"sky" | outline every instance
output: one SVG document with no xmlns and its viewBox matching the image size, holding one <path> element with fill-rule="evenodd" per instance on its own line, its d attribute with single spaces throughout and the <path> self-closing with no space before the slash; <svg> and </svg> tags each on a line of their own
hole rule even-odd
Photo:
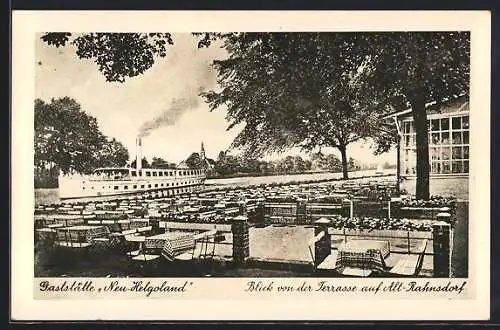
<svg viewBox="0 0 500 330">
<path fill-rule="evenodd" d="M 127 147 L 131 158 L 135 156 L 135 142 L 138 135 L 143 135 L 143 155 L 149 159 L 155 156 L 173 162 L 179 162 L 185 159 L 193 152 L 198 152 L 203 141 L 207 157 L 216 159 L 219 152 L 227 149 L 242 127 L 238 126 L 227 132 L 226 111 L 223 107 L 210 112 L 207 104 L 193 91 L 213 89 L 217 87 L 215 74 L 208 66 L 215 59 L 225 57 L 225 51 L 217 46 L 206 49 L 198 49 L 196 39 L 189 34 L 173 34 L 174 45 L 168 46 L 166 58 L 158 58 L 153 66 L 142 75 L 126 79 L 125 83 L 116 83 L 106 82 L 104 75 L 98 71 L 97 65 L 91 60 L 78 59 L 72 46 L 60 47 L 48 46 L 37 37 L 35 59 L 35 97 L 47 101 L 56 98 L 67 96 L 75 99 L 88 114 L 97 118 L 100 129 L 105 135 L 116 138 Z M 380 156 L 374 156 L 369 142 L 357 142 L 348 146 L 348 155 L 364 163 L 370 164 L 387 162 L 396 164 L 396 154 L 395 149 Z M 281 154 L 272 154 L 265 158 L 273 159 L 288 155 L 307 155 L 294 148 Z M 331 152 L 341 156 L 336 149 L 322 149 L 323 152 Z M 179 106 L 188 107 L 187 111 L 180 111 Z M 187 100 L 179 105 L 179 99 Z"/>
</svg>

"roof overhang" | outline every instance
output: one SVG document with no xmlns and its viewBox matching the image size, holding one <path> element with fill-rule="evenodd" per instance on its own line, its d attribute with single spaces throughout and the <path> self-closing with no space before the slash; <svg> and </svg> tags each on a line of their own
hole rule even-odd
<svg viewBox="0 0 500 330">
<path fill-rule="evenodd" d="M 412 110 L 411 108 L 399 111 L 397 111 L 389 114 L 383 115 L 385 116 L 379 117 L 382 119 L 395 118 L 405 115 L 409 114 L 413 111 Z M 468 94 L 464 93 L 459 95 L 452 98 L 446 99 L 445 99 L 440 103 L 446 103 L 452 101 L 457 100 L 467 95 Z M 426 102 L 425 107 L 426 109 L 437 104 L 436 100 L 431 102 L 427 103 Z M 466 104 L 467 102 L 463 103 Z"/>
</svg>

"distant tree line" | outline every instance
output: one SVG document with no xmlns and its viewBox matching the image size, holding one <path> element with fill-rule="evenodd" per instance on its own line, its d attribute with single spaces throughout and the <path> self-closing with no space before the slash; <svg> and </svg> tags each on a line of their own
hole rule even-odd
<svg viewBox="0 0 500 330">
<path fill-rule="evenodd" d="M 249 157 L 245 154 L 240 155 L 236 154 L 231 154 L 226 151 L 221 151 L 213 162 L 213 168 L 208 169 L 208 175 L 212 177 L 226 177 L 244 175 L 263 175 L 286 174 L 294 174 L 310 172 L 342 172 L 342 162 L 336 155 L 332 154 L 314 153 L 308 158 L 304 158 L 300 155 L 292 156 L 287 156 L 280 159 L 268 161 Z M 186 159 L 186 165 L 190 168 L 194 168 L 206 167 L 206 165 L 202 164 L 201 159 L 198 153 L 194 152 Z M 362 166 L 355 160 L 351 157 L 348 161 L 348 171 L 360 170 Z"/>
<path fill-rule="evenodd" d="M 35 99 L 34 110 L 34 182 L 35 188 L 49 188 L 57 186 L 57 178 L 60 172 L 67 174 L 78 173 L 87 174 L 97 167 L 108 167 L 123 166 L 127 163 L 129 156 L 128 151 L 122 143 L 113 138 L 105 136 L 99 129 L 97 119 L 87 114 L 76 100 L 68 97 L 63 97 L 46 102 L 40 99 Z"/>
<path fill-rule="evenodd" d="M 177 168 L 177 164 L 175 163 L 169 162 L 160 157 L 153 157 L 150 164 L 146 157 L 143 157 L 141 162 L 142 168 L 146 168 L 167 169 L 173 169 Z M 136 161 L 135 159 L 131 162 L 130 167 L 135 168 L 136 166 Z"/>
</svg>

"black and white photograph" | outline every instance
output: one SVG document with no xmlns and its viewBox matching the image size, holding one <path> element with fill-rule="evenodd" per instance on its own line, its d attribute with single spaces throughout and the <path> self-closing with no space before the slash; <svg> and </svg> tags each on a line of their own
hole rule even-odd
<svg viewBox="0 0 500 330">
<path fill-rule="evenodd" d="M 404 32 L 366 33 L 362 32 L 196 33 L 43 33 L 36 36 L 35 163 L 35 276 L 267 276 L 388 276 L 467 277 L 469 140 L 469 105 L 470 33 L 453 32 Z"/>
<path fill-rule="evenodd" d="M 470 245 L 479 243 L 474 230 L 483 223 L 471 215 L 479 190 L 475 182 L 483 142 L 473 135 L 490 123 L 479 120 L 482 109 L 475 108 L 473 75 L 474 35 L 470 29 L 453 28 L 419 29 L 272 29 L 242 30 L 179 29 L 87 29 L 38 29 L 32 34 L 33 56 L 33 90 L 30 108 L 33 132 L 25 148 L 31 152 L 33 206 L 31 210 L 32 232 L 23 234 L 31 251 L 36 294 L 94 290 L 92 279 L 101 278 L 109 282 L 97 292 L 143 291 L 148 292 L 183 292 L 195 289 L 196 281 L 246 279 L 240 291 L 247 293 L 274 291 L 360 292 L 408 292 L 422 294 L 454 294 L 455 299 L 475 298 L 477 256 Z M 280 280 L 300 279 L 301 286 L 280 286 Z M 132 289 L 118 281 L 141 278 Z M 361 287 L 364 280 L 376 283 L 373 287 Z"/>
</svg>

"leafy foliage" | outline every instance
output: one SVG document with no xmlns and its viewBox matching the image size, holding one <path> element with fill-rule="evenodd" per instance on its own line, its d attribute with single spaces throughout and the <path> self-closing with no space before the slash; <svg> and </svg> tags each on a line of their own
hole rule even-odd
<svg viewBox="0 0 500 330">
<path fill-rule="evenodd" d="M 152 166 L 149 162 L 146 157 L 143 157 L 141 160 L 141 167 L 144 168 L 152 168 Z M 135 168 L 137 163 L 136 159 L 135 159 L 131 162 L 130 166 L 133 168 Z"/>
<path fill-rule="evenodd" d="M 195 152 L 194 152 L 186 159 L 186 163 L 189 169 L 198 169 L 202 168 L 202 161 L 200 156 L 199 153 Z"/>
<path fill-rule="evenodd" d="M 329 154 L 313 153 L 310 158 L 303 158 L 299 155 L 293 156 L 288 156 L 278 159 L 269 161 L 253 158 L 249 158 L 244 155 L 232 155 L 222 150 L 215 162 L 215 172 L 221 176 L 230 176 L 240 174 L 263 175 L 286 174 L 294 174 L 312 172 L 342 172 L 342 165 L 340 160 L 333 154 Z M 351 158 L 348 160 L 348 170 L 360 170 L 358 162 Z"/>
<path fill-rule="evenodd" d="M 360 78 L 364 85 L 371 88 L 378 99 L 393 100 L 399 100 L 399 110 L 402 103 L 411 108 L 416 129 L 417 177 L 416 194 L 417 198 L 427 200 L 429 196 L 429 158 L 427 118 L 425 104 L 434 101 L 438 106 L 443 103 L 458 96 L 469 92 L 470 57 L 470 34 L 466 32 L 400 32 L 396 33 L 386 33 L 364 34 L 367 58 L 366 67 Z M 381 139 L 382 143 L 387 142 L 387 136 Z"/>
<path fill-rule="evenodd" d="M 221 39 L 230 56 L 226 59 L 213 61 L 218 72 L 220 91 L 211 91 L 204 94 L 212 110 L 225 106 L 228 111 L 229 129 L 239 124 L 244 124 L 244 128 L 233 143 L 233 147 L 245 149 L 248 153 L 259 155 L 295 146 L 308 150 L 324 146 L 337 148 L 342 152 L 345 178 L 347 175 L 347 167 L 346 146 L 355 141 L 377 134 L 378 110 L 383 110 L 380 105 L 371 101 L 369 89 L 363 89 L 357 77 L 366 60 L 359 48 L 358 35 L 351 33 L 337 34 L 315 33 L 231 33 L 227 34 L 208 34 L 200 35 L 199 47 L 205 47 L 215 40 Z"/>
<path fill-rule="evenodd" d="M 76 55 L 82 59 L 91 59 L 98 65 L 98 69 L 103 73 L 107 81 L 112 82 L 124 82 L 126 77 L 133 77 L 142 74 L 154 64 L 156 57 L 165 57 L 167 44 L 173 45 L 173 42 L 170 33 L 88 33 L 76 35 L 69 33 L 55 33 L 52 32 L 43 34 L 41 39 L 48 44 L 58 47 L 65 46 L 69 43 L 76 47 Z"/>
<path fill-rule="evenodd" d="M 177 164 L 169 162 L 160 157 L 153 157 L 152 159 L 151 166 L 152 168 L 167 169 L 175 169 Z"/>
<path fill-rule="evenodd" d="M 54 167 L 65 173 L 75 172 L 84 173 L 90 173 L 95 167 L 114 166 L 124 166 L 128 159 L 128 151 L 120 142 L 113 138 L 109 139 L 100 132 L 96 118 L 86 114 L 75 100 L 67 97 L 52 99 L 50 104 L 36 98 L 34 108 L 35 118 L 34 122 L 35 128 L 34 147 L 35 151 L 34 160 L 35 169 L 41 170 Z"/>
</svg>

